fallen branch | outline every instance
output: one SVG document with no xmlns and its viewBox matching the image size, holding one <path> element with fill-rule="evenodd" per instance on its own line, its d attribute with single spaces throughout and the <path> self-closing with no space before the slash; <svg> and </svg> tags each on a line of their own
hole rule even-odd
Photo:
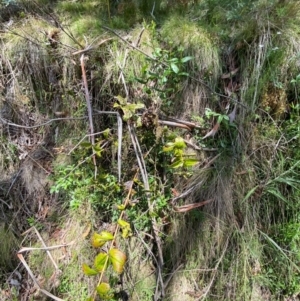
<svg viewBox="0 0 300 301">
<path fill-rule="evenodd" d="M 207 204 L 212 202 L 214 200 L 212 199 L 208 199 L 210 200 L 202 201 L 203 202 L 189 204 L 177 207 L 175 207 L 173 208 L 175 212 L 177 212 L 182 213 L 187 212 L 193 209 L 201 207 Z"/>
<path fill-rule="evenodd" d="M 84 54 L 82 54 L 80 60 L 81 65 L 83 82 L 85 91 L 85 95 L 88 113 L 89 122 L 90 134 L 91 134 L 90 139 L 92 146 L 96 145 L 95 144 L 94 129 L 92 114 L 92 109 L 90 99 L 86 74 L 84 62 Z M 94 150 L 93 151 L 93 157 L 92 155 L 95 171 L 95 177 L 96 179 L 97 171 L 96 156 Z"/>
<path fill-rule="evenodd" d="M 63 299 L 59 298 L 47 291 L 42 288 L 41 287 L 39 283 L 33 274 L 30 268 L 24 258 L 22 254 L 18 253 L 17 256 L 22 263 L 31 278 L 36 286 L 39 290 L 41 292 L 47 296 L 53 299 L 53 300 L 60 301 L 64 301 Z"/>
<path fill-rule="evenodd" d="M 63 299 L 59 298 L 47 291 L 41 287 L 38 281 L 35 277 L 29 266 L 24 258 L 25 257 L 21 254 L 27 251 L 38 250 L 45 250 L 48 256 L 53 264 L 55 268 L 55 272 L 54 273 L 51 277 L 57 277 L 61 272 L 53 258 L 49 250 L 65 247 L 73 244 L 75 242 L 73 242 L 66 244 L 47 247 L 43 239 L 38 231 L 35 227 L 32 227 L 22 234 L 22 235 L 26 234 L 31 231 L 34 230 L 36 234 L 41 242 L 43 246 L 42 248 L 29 248 L 31 247 L 26 248 L 22 248 L 18 251 L 17 256 L 27 271 L 29 275 L 33 281 L 35 285 L 39 290 L 41 292 L 54 300 L 59 301 L 64 301 Z"/>
</svg>

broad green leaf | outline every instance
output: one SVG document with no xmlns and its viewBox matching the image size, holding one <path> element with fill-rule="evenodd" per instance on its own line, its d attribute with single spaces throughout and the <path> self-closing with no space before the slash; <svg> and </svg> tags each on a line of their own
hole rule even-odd
<svg viewBox="0 0 300 301">
<path fill-rule="evenodd" d="M 185 57 L 180 60 L 182 62 L 180 63 L 185 63 L 193 59 L 193 57 L 192 56 L 188 56 L 186 57 Z"/>
<path fill-rule="evenodd" d="M 191 167 L 195 165 L 199 162 L 199 160 L 192 158 L 188 158 L 190 159 L 184 159 L 184 167 Z"/>
<path fill-rule="evenodd" d="M 119 218 L 118 223 L 120 226 L 122 230 L 122 237 L 125 238 L 129 238 L 127 237 L 132 236 L 132 231 L 129 223 L 123 220 L 120 219 Z"/>
<path fill-rule="evenodd" d="M 102 283 L 98 286 L 96 288 L 97 292 L 99 295 L 101 299 L 106 300 L 111 300 L 113 297 L 113 292 L 112 292 L 109 284 L 104 282 Z"/>
<path fill-rule="evenodd" d="M 102 132 L 103 137 L 107 139 L 108 138 L 110 133 L 110 129 L 108 128 L 106 129 Z"/>
<path fill-rule="evenodd" d="M 184 165 L 182 158 L 181 158 L 177 160 L 170 165 L 170 169 L 171 168 L 177 169 L 175 168 L 183 167 L 183 163 Z"/>
<path fill-rule="evenodd" d="M 171 63 L 171 67 L 174 72 L 177 73 L 179 72 L 179 68 L 178 67 L 175 63 Z"/>
<path fill-rule="evenodd" d="M 95 268 L 100 272 L 104 271 L 105 269 L 106 271 L 108 261 L 107 258 L 108 258 L 108 254 L 106 253 L 100 253 L 95 257 L 94 264 Z"/>
<path fill-rule="evenodd" d="M 94 301 L 95 299 L 93 297 L 89 297 L 84 301 Z"/>
<path fill-rule="evenodd" d="M 136 103 L 138 104 L 128 104 L 126 107 L 130 108 L 128 109 L 131 110 L 133 112 L 138 109 L 141 109 L 145 107 L 145 105 L 141 103 Z"/>
<path fill-rule="evenodd" d="M 123 98 L 123 97 L 119 95 L 115 97 L 118 101 L 121 106 L 122 106 L 127 104 L 127 98 Z"/>
<path fill-rule="evenodd" d="M 168 143 L 163 147 L 163 151 L 165 152 L 169 152 L 173 150 L 174 148 L 174 143 L 170 143 L 172 142 Z"/>
<path fill-rule="evenodd" d="M 95 270 L 91 268 L 86 264 L 83 264 L 82 267 L 82 269 L 85 275 L 89 276 L 93 276 L 98 274 L 99 273 Z"/>
<path fill-rule="evenodd" d="M 179 137 L 175 138 L 174 148 L 175 146 L 175 148 L 179 148 L 182 149 L 186 147 L 186 145 L 183 138 L 182 137 Z"/>
<path fill-rule="evenodd" d="M 128 227 L 130 227 L 130 224 L 124 220 L 120 219 L 118 220 L 118 224 L 119 224 L 121 228 Z"/>
<path fill-rule="evenodd" d="M 115 271 L 120 274 L 123 272 L 124 267 L 126 260 L 126 255 L 121 251 L 118 249 L 114 248 L 109 251 L 109 258 L 113 266 L 114 271 Z"/>
<path fill-rule="evenodd" d="M 123 204 L 119 205 L 116 206 L 118 210 L 122 210 L 121 211 L 126 209 L 126 206 Z"/>
<path fill-rule="evenodd" d="M 96 233 L 93 234 L 92 239 L 92 246 L 96 248 L 101 247 L 108 241 L 111 241 L 113 239 L 113 235 L 110 232 L 106 231 L 102 231 L 100 234 Z"/>
<path fill-rule="evenodd" d="M 142 126 L 142 120 L 141 116 L 139 116 L 136 121 L 136 127 L 138 128 Z"/>
<path fill-rule="evenodd" d="M 122 109 L 124 116 L 123 114 L 123 119 L 124 121 L 128 121 L 132 116 L 132 113 L 130 109 L 126 106 L 122 107 Z"/>
<path fill-rule="evenodd" d="M 174 63 L 178 62 L 178 58 L 171 58 L 173 59 L 169 59 L 168 62 L 173 62 Z"/>
</svg>

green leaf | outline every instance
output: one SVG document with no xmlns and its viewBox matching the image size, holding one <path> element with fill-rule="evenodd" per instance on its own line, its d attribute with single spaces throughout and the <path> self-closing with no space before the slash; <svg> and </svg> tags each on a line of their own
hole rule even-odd
<svg viewBox="0 0 300 301">
<path fill-rule="evenodd" d="M 126 255 L 121 251 L 118 249 L 114 248 L 109 251 L 109 258 L 113 266 L 114 271 L 120 274 L 123 272 L 124 267 L 126 260 Z"/>
<path fill-rule="evenodd" d="M 107 257 L 108 259 L 108 254 L 106 253 L 100 253 L 95 257 L 94 264 L 95 268 L 100 272 L 105 271 L 107 267 L 108 262 Z"/>
<path fill-rule="evenodd" d="M 100 234 L 96 233 L 93 234 L 92 239 L 92 246 L 96 248 L 101 247 L 107 242 L 112 240 L 113 238 L 113 236 L 110 232 L 106 231 L 102 231 Z"/>
<path fill-rule="evenodd" d="M 145 80 L 141 78 L 135 78 L 136 81 L 142 84 L 147 84 L 147 80 Z"/>
<path fill-rule="evenodd" d="M 116 205 L 117 209 L 122 211 L 123 210 L 127 209 L 126 208 L 125 204 L 120 204 L 122 205 Z"/>
<path fill-rule="evenodd" d="M 80 146 L 82 146 L 84 148 L 88 148 L 92 147 L 92 144 L 89 142 L 82 142 L 81 144 L 80 142 Z"/>
<path fill-rule="evenodd" d="M 185 63 L 193 59 L 193 57 L 192 56 L 188 56 L 186 57 L 185 57 L 180 60 L 182 62 L 180 63 Z"/>
<path fill-rule="evenodd" d="M 170 168 L 172 168 L 176 169 L 180 167 L 183 167 L 184 162 L 183 162 L 182 158 L 181 158 L 177 160 L 170 165 Z"/>
<path fill-rule="evenodd" d="M 126 107 L 122 107 L 123 114 L 124 112 L 123 119 L 124 121 L 128 121 L 132 116 L 132 112 L 129 110 L 127 106 Z"/>
<path fill-rule="evenodd" d="M 179 68 L 178 67 L 175 63 L 171 63 L 170 65 L 172 70 L 173 70 L 173 72 L 177 74 L 179 72 Z"/>
<path fill-rule="evenodd" d="M 85 301 L 94 301 L 96 300 L 92 297 L 88 297 Z"/>
<path fill-rule="evenodd" d="M 280 199 L 284 202 L 286 202 L 288 205 L 288 200 L 284 197 L 278 189 L 273 187 L 267 187 L 266 190 L 267 192 Z"/>
<path fill-rule="evenodd" d="M 130 227 L 130 224 L 124 220 L 120 219 L 118 220 L 118 224 L 119 224 L 121 228 L 128 227 Z"/>
<path fill-rule="evenodd" d="M 98 274 L 98 271 L 95 270 L 91 268 L 86 264 L 83 264 L 82 267 L 83 273 L 88 276 L 93 276 Z"/>
<path fill-rule="evenodd" d="M 243 203 L 248 200 L 251 196 L 255 192 L 258 187 L 259 189 L 259 185 L 258 185 L 254 187 L 249 191 L 248 192 L 242 201 L 242 203 Z"/>
<path fill-rule="evenodd" d="M 128 104 L 127 103 L 127 98 L 123 98 L 122 96 L 118 95 L 119 96 L 115 96 L 115 97 L 118 101 L 121 106 Z"/>
<path fill-rule="evenodd" d="M 136 103 L 138 104 L 129 104 L 125 107 L 128 107 L 129 110 L 133 112 L 134 112 L 138 109 L 141 109 L 145 107 L 145 105 L 141 103 Z"/>
<path fill-rule="evenodd" d="M 183 138 L 179 137 L 175 138 L 175 140 L 174 147 L 177 148 L 181 149 L 186 148 L 186 145 Z"/>
<path fill-rule="evenodd" d="M 125 238 L 129 238 L 127 237 L 132 236 L 132 231 L 129 223 L 121 219 L 120 220 L 119 218 L 118 223 L 122 230 L 122 237 Z"/>
<path fill-rule="evenodd" d="M 113 297 L 113 293 L 109 284 L 102 282 L 104 283 L 100 283 L 100 285 L 96 287 L 96 290 L 99 295 L 101 299 L 106 300 L 111 300 Z"/>
<path fill-rule="evenodd" d="M 169 143 L 166 144 L 163 148 L 163 152 L 169 152 L 173 150 L 174 148 L 174 143 L 169 142 Z"/>
<path fill-rule="evenodd" d="M 192 158 L 188 158 L 190 159 L 184 159 L 184 164 L 183 162 L 184 167 L 191 167 L 195 165 L 199 162 L 199 160 Z"/>
</svg>

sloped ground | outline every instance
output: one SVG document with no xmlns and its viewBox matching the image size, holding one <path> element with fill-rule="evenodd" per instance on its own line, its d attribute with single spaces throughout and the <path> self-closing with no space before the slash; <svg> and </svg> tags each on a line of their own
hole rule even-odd
<svg viewBox="0 0 300 301">
<path fill-rule="evenodd" d="M 100 280 L 111 285 L 118 300 L 298 300 L 299 290 L 299 151 L 299 100 L 299 4 L 295 1 L 284 3 L 277 1 L 240 1 L 233 7 L 231 1 L 212 1 L 178 1 L 171 10 L 169 1 L 142 3 L 134 1 L 116 3 L 87 1 L 59 1 L 51 8 L 41 1 L 2 6 L 0 84 L 1 152 L 0 199 L 1 213 L 0 236 L 3 243 L 0 250 L 1 300 L 47 300 L 45 291 L 64 300 L 85 300 L 93 294 L 100 278 L 83 275 L 82 264 L 91 264 L 99 251 L 91 247 L 90 240 L 94 232 L 108 231 L 116 236 L 111 246 L 126 253 L 127 260 L 122 277 L 108 269 Z M 131 225 L 132 236 L 125 240 L 119 234 L 117 221 L 120 217 Z M 40 249 L 21 252 L 26 262 L 19 263 L 14 254 L 23 247 L 40 248 L 54 247 L 50 254 Z M 123 116 L 122 130 L 116 113 Z M 95 140 L 88 138 L 94 126 Z M 88 118 L 89 103 L 94 118 Z M 150 23 L 154 15 L 158 25 Z M 33 277 L 41 288 L 36 289 Z M 122 145 L 121 155 L 117 145 Z"/>
</svg>

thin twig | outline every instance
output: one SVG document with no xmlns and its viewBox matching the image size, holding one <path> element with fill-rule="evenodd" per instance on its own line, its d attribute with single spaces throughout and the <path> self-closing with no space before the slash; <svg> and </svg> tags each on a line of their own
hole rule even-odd
<svg viewBox="0 0 300 301">
<path fill-rule="evenodd" d="M 80 140 L 69 152 L 67 155 L 70 155 L 82 142 L 83 140 L 84 142 L 85 138 L 93 136 L 99 135 L 105 132 L 106 130 L 103 131 L 91 134 L 87 134 L 81 139 Z"/>
<path fill-rule="evenodd" d="M 17 256 L 22 263 L 25 268 L 30 276 L 34 283 L 41 292 L 54 300 L 59 301 L 64 301 L 63 299 L 59 298 L 47 291 L 41 288 L 40 284 L 39 283 L 33 274 L 30 268 L 24 258 L 22 254 L 18 253 Z"/>
<path fill-rule="evenodd" d="M 7 202 L 0 198 L 0 201 L 6 205 L 9 209 L 13 209 L 13 205 L 11 203 L 10 206 Z"/>
<path fill-rule="evenodd" d="M 104 40 L 102 40 L 94 46 L 92 46 L 92 44 L 85 48 L 86 49 L 75 51 L 77 52 L 73 52 L 72 55 L 84 54 L 85 53 L 89 51 L 94 50 L 98 47 L 105 43 L 106 42 L 112 40 L 112 38 L 108 38 Z"/>
<path fill-rule="evenodd" d="M 58 266 L 54 260 L 43 239 L 40 234 L 36 228 L 36 227 L 33 226 L 33 228 L 35 231 L 38 237 L 45 249 L 47 254 L 52 262 L 55 268 L 55 270 L 59 270 Z"/>
<path fill-rule="evenodd" d="M 5 125 L 11 126 L 19 128 L 28 129 L 32 129 L 41 127 L 49 124 L 56 121 L 73 120 L 80 120 L 88 118 L 86 117 L 88 116 L 84 116 L 80 117 L 71 117 L 57 118 L 51 119 L 44 123 L 32 126 L 28 126 L 16 124 L 11 122 L 7 121 L 1 117 L 0 116 L 0 121 Z"/>
<path fill-rule="evenodd" d="M 76 242 L 73 241 L 71 242 L 66 244 L 58 245 L 47 247 L 36 248 L 32 247 L 24 247 L 19 250 L 18 253 L 21 253 L 29 251 L 40 250 L 51 250 L 64 247 L 72 245 Z"/>
<path fill-rule="evenodd" d="M 82 54 L 80 60 L 81 65 L 83 82 L 85 91 L 85 95 L 88 113 L 89 121 L 90 134 L 94 134 L 94 129 L 92 113 L 92 109 L 89 92 L 88 87 L 87 79 L 86 74 L 84 62 L 84 54 Z M 95 177 L 96 179 L 97 172 L 97 168 L 95 151 L 93 149 L 93 157 L 92 155 L 95 171 Z M 95 143 L 95 139 L 94 135 L 91 135 L 90 138 L 91 143 L 94 147 Z"/>
</svg>

